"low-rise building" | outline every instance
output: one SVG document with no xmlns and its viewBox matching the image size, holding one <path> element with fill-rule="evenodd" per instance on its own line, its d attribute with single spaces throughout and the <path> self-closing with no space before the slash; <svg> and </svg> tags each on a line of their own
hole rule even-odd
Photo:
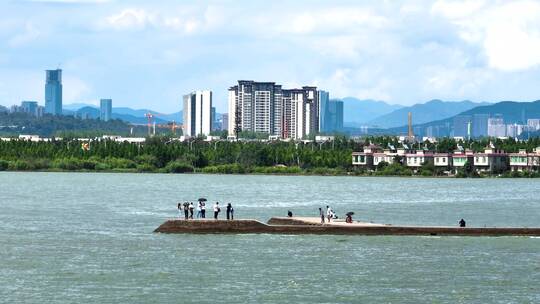
<svg viewBox="0 0 540 304">
<path fill-rule="evenodd" d="M 474 165 L 475 169 L 479 172 L 483 172 L 496 173 L 504 171 L 507 169 L 507 164 L 508 156 L 502 151 L 490 147 L 485 149 L 483 153 L 474 153 Z"/>
<path fill-rule="evenodd" d="M 467 162 L 473 164 L 474 160 L 474 154 L 471 150 L 468 150 L 464 151 L 455 151 L 452 155 L 452 166 L 455 171 L 459 169 L 464 167 Z"/>
<path fill-rule="evenodd" d="M 524 149 L 520 149 L 518 153 L 509 153 L 509 163 L 511 171 L 538 171 L 540 168 L 540 147 L 536 147 L 533 152 L 529 153 Z"/>
<path fill-rule="evenodd" d="M 509 161 L 510 169 L 513 171 L 524 171 L 529 169 L 529 156 L 526 150 L 524 149 L 520 149 L 518 153 L 510 153 L 509 156 Z"/>
<path fill-rule="evenodd" d="M 362 152 L 353 152 L 352 157 L 352 163 L 355 167 L 356 166 L 364 167 L 369 169 L 373 169 L 376 165 L 374 161 L 374 155 L 377 154 L 381 154 L 380 151 L 380 147 L 372 144 L 364 148 Z"/>
<path fill-rule="evenodd" d="M 443 169 L 450 169 L 452 166 L 452 155 L 449 153 L 435 153 L 434 156 L 434 163 L 435 167 Z"/>
<path fill-rule="evenodd" d="M 389 154 L 382 152 L 378 152 L 380 153 L 374 153 L 373 156 L 373 164 L 375 167 L 380 164 L 378 163 L 384 162 L 388 164 L 390 164 L 394 163 L 396 155 Z"/>
<path fill-rule="evenodd" d="M 418 151 L 415 153 L 410 153 L 405 155 L 405 164 L 409 167 L 417 168 L 422 166 L 425 163 L 433 163 L 434 161 L 434 155 L 432 152 L 426 151 L 420 150 L 422 151 Z"/>
</svg>

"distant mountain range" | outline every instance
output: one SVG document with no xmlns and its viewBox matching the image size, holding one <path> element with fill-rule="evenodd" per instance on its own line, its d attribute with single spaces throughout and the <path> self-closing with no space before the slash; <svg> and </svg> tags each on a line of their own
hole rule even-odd
<svg viewBox="0 0 540 304">
<path fill-rule="evenodd" d="M 378 117 L 392 112 L 403 107 L 404 106 L 399 105 L 395 105 L 389 104 L 383 101 L 370 100 L 370 99 L 363 100 L 352 97 L 346 97 L 341 99 L 344 103 L 344 125 L 348 127 L 356 127 L 364 125 L 375 117 Z"/>
<path fill-rule="evenodd" d="M 152 113 L 154 116 L 154 121 L 158 124 L 164 124 L 168 122 L 174 121 L 181 124 L 183 119 L 182 111 L 170 114 L 159 113 L 159 112 L 147 109 L 132 109 L 128 107 L 112 107 L 112 119 L 119 119 L 134 124 L 146 124 L 148 121 L 145 115 L 147 113 Z M 84 114 L 91 118 L 99 118 L 99 108 L 95 105 L 80 103 L 75 103 L 62 106 L 64 114 L 72 115 L 76 113 L 80 115 Z"/>
<path fill-rule="evenodd" d="M 425 103 L 401 108 L 384 115 L 382 115 L 368 121 L 367 124 L 374 127 L 385 128 L 390 128 L 402 126 L 408 124 L 408 113 L 411 112 L 414 124 L 420 124 L 443 119 L 448 118 L 479 106 L 484 106 L 491 105 L 488 103 L 477 103 L 469 101 L 461 101 L 457 102 L 436 100 L 432 100 Z"/>
<path fill-rule="evenodd" d="M 449 136 L 453 125 L 454 119 L 458 116 L 469 115 L 472 119 L 474 114 L 486 114 L 490 116 L 502 115 L 506 124 L 526 124 L 528 119 L 540 119 L 540 100 L 530 102 L 526 102 L 504 101 L 488 105 L 478 106 L 448 118 L 414 125 L 415 133 L 424 133 L 426 129 L 431 127 L 432 130 L 438 130 L 438 136 Z M 403 124 L 402 126 L 387 129 L 389 134 L 405 134 L 407 131 L 407 125 Z"/>
<path fill-rule="evenodd" d="M 344 125 L 347 130 L 366 125 L 370 126 L 370 130 L 378 130 L 392 134 L 404 134 L 407 130 L 407 113 L 411 111 L 415 129 L 415 133 L 423 133 L 429 126 L 441 136 L 449 136 L 452 128 L 454 116 L 461 115 L 488 114 L 492 116 L 499 114 L 503 115 L 506 123 L 525 123 L 528 118 L 540 118 L 540 101 L 530 102 L 522 102 L 506 101 L 495 103 L 477 103 L 469 101 L 461 101 L 457 102 L 434 100 L 424 103 L 406 107 L 375 100 L 363 100 L 351 97 L 342 98 L 344 105 Z M 153 113 L 155 123 L 164 124 L 173 120 L 182 124 L 182 111 L 169 114 L 160 113 L 149 109 L 134 109 L 126 107 L 113 108 L 112 117 L 134 124 L 147 124 L 146 113 Z M 65 114 L 85 113 L 92 118 L 99 118 L 99 108 L 93 105 L 79 103 L 64 105 Z M 217 114 L 218 120 L 221 115 Z"/>
</svg>

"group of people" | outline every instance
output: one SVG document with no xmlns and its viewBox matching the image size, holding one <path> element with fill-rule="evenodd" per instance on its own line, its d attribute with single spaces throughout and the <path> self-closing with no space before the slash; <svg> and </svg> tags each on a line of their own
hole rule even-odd
<svg viewBox="0 0 540 304">
<path fill-rule="evenodd" d="M 325 217 L 328 223 L 330 223 L 332 219 L 337 219 L 337 217 L 335 213 L 332 209 L 332 208 L 327 205 L 326 207 L 326 211 L 321 208 L 319 208 L 319 214 L 321 219 L 321 223 L 325 223 Z"/>
<path fill-rule="evenodd" d="M 178 211 L 178 216 L 180 217 L 184 215 L 185 220 L 192 219 L 194 218 L 194 211 L 195 207 L 193 202 L 187 202 L 182 203 L 178 203 L 177 207 Z M 206 202 L 199 200 L 197 207 L 197 211 L 196 218 L 206 218 Z M 227 220 L 234 220 L 234 210 L 231 203 L 228 203 L 226 207 L 226 216 Z M 219 202 L 216 202 L 213 207 L 214 217 L 217 220 L 221 211 L 220 207 Z"/>
</svg>

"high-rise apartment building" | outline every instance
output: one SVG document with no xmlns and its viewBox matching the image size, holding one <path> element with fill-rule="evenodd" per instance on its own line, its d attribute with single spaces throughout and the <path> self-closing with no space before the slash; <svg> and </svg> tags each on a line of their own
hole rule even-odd
<svg viewBox="0 0 540 304">
<path fill-rule="evenodd" d="M 227 113 L 223 113 L 222 115 L 221 113 L 221 129 L 219 130 L 228 130 L 229 124 L 229 117 Z"/>
<path fill-rule="evenodd" d="M 454 128 L 454 137 L 458 137 L 469 138 L 471 135 L 470 129 L 471 125 L 471 116 L 469 115 L 459 115 L 454 117 L 453 122 Z"/>
<path fill-rule="evenodd" d="M 493 137 L 502 137 L 506 136 L 506 125 L 504 124 L 504 120 L 502 116 L 498 115 L 498 116 L 491 118 L 488 119 L 488 136 Z"/>
<path fill-rule="evenodd" d="M 112 116 L 112 99 L 101 99 L 100 102 L 100 120 L 104 121 L 108 121 L 111 120 Z"/>
<path fill-rule="evenodd" d="M 56 70 L 46 70 L 45 98 L 45 113 L 56 115 L 62 115 L 62 72 L 61 68 Z"/>
<path fill-rule="evenodd" d="M 343 101 L 339 100 L 329 100 L 329 93 L 322 90 L 318 92 L 319 100 L 319 122 L 320 132 L 327 132 L 329 133 L 342 131 L 343 127 Z"/>
<path fill-rule="evenodd" d="M 515 123 L 514 124 L 510 124 L 506 125 L 506 135 L 507 137 L 518 138 L 524 131 L 526 126 Z"/>
<path fill-rule="evenodd" d="M 38 115 L 38 105 L 37 101 L 22 101 L 20 107 L 23 113 L 24 112 L 30 114 L 37 117 Z"/>
<path fill-rule="evenodd" d="M 319 131 L 319 101 L 317 87 L 304 86 L 300 89 L 283 90 L 281 85 L 277 85 L 273 82 L 260 82 L 240 80 L 237 85 L 229 88 L 229 110 L 228 125 L 229 135 L 233 136 L 240 131 L 248 131 L 267 134 L 286 138 L 300 139 Z"/>
<path fill-rule="evenodd" d="M 318 94 L 319 100 L 319 121 L 320 131 L 323 132 L 328 132 L 330 128 L 331 123 L 330 122 L 331 118 L 330 117 L 330 105 L 329 92 L 323 90 L 319 90 Z"/>
<path fill-rule="evenodd" d="M 540 119 L 528 119 L 527 121 L 527 125 L 530 131 L 536 131 L 540 130 Z"/>
<path fill-rule="evenodd" d="M 212 127 L 212 131 L 214 131 L 218 130 L 219 121 L 218 123 L 216 113 L 216 109 L 217 108 L 213 107 L 211 109 L 211 117 Z"/>
<path fill-rule="evenodd" d="M 205 136 L 209 135 L 212 130 L 212 92 L 208 90 L 203 90 L 201 91 L 196 91 L 183 96 L 183 135 L 189 137 Z"/>
<path fill-rule="evenodd" d="M 489 114 L 474 114 L 472 118 L 472 136 L 475 138 L 484 137 L 488 135 L 488 124 Z"/>
</svg>

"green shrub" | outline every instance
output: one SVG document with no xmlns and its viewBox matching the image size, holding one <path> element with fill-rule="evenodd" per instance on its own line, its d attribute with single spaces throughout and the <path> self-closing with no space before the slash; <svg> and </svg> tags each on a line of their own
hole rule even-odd
<svg viewBox="0 0 540 304">
<path fill-rule="evenodd" d="M 140 155 L 136 157 L 135 158 L 135 162 L 139 165 L 149 165 L 153 167 L 162 167 L 162 164 L 161 164 L 156 156 L 147 154 L 143 154 L 145 155 Z"/>
<path fill-rule="evenodd" d="M 9 162 L 4 160 L 0 160 L 0 171 L 4 171 L 8 169 L 9 167 Z"/>
<path fill-rule="evenodd" d="M 238 164 L 227 164 L 223 165 L 209 166 L 202 168 L 201 172 L 206 173 L 215 173 L 230 174 L 234 174 L 249 173 L 249 170 L 246 169 Z"/>
<path fill-rule="evenodd" d="M 173 162 L 169 162 L 165 168 L 166 172 L 171 173 L 180 173 L 193 172 L 194 170 L 193 166 L 184 162 L 178 161 L 171 161 Z"/>
<path fill-rule="evenodd" d="M 32 170 L 45 170 L 50 168 L 50 161 L 47 159 L 36 159 L 29 162 Z"/>
<path fill-rule="evenodd" d="M 138 164 L 136 168 L 138 172 L 154 172 L 156 169 L 157 168 L 149 164 Z"/>
<path fill-rule="evenodd" d="M 106 163 L 97 162 L 95 165 L 95 170 L 102 171 L 107 171 L 112 169 L 110 165 Z"/>
<path fill-rule="evenodd" d="M 123 158 L 119 158 L 107 157 L 104 162 L 106 164 L 111 168 L 128 169 L 133 169 L 137 167 L 137 165 L 134 161 L 127 159 Z"/>
<path fill-rule="evenodd" d="M 17 171 L 25 171 L 30 169 L 30 166 L 28 162 L 23 160 L 17 160 L 15 161 L 10 163 L 9 169 Z"/>
<path fill-rule="evenodd" d="M 81 161 L 77 159 L 73 158 L 68 158 L 66 159 L 58 159 L 53 162 L 53 166 L 56 168 L 63 170 L 70 171 L 74 171 L 79 170 L 83 168 Z"/>
</svg>

